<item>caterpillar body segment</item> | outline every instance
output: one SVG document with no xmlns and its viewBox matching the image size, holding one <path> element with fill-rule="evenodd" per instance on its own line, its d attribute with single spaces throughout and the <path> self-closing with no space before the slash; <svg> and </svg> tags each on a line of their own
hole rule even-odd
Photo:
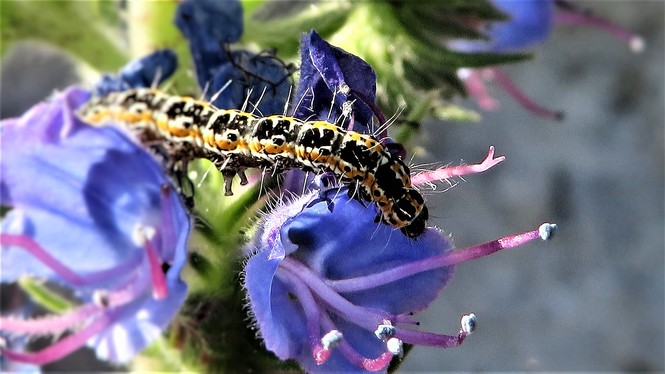
<svg viewBox="0 0 665 374">
<path fill-rule="evenodd" d="M 141 138 L 168 142 L 169 157 L 186 161 L 195 158 L 208 158 L 225 176 L 225 195 L 232 195 L 232 180 L 237 174 L 242 184 L 246 184 L 245 168 L 258 168 L 280 172 L 295 168 L 317 172 L 330 172 L 339 177 L 343 184 L 357 184 L 358 198 L 377 203 L 381 212 L 377 219 L 402 230 L 408 236 L 415 237 L 424 231 L 428 216 L 423 197 L 411 186 L 409 169 L 402 160 L 372 136 L 346 130 L 327 121 L 304 121 L 293 117 L 278 115 L 260 117 L 235 109 L 218 109 L 206 102 L 189 97 L 172 96 L 155 89 L 133 89 L 93 99 L 78 111 L 83 120 L 94 125 L 121 122 L 139 134 Z"/>
</svg>

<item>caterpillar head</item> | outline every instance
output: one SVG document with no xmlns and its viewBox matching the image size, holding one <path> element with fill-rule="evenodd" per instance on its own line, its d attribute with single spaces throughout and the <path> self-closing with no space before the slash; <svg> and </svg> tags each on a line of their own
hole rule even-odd
<svg viewBox="0 0 665 374">
<path fill-rule="evenodd" d="M 423 233 L 426 227 L 427 221 L 429 217 L 428 210 L 426 206 L 423 204 L 419 214 L 415 217 L 413 221 L 412 221 L 401 229 L 402 232 L 409 237 L 415 238 L 416 237 Z"/>
<path fill-rule="evenodd" d="M 403 233 L 410 237 L 416 237 L 424 231 L 428 217 L 428 211 L 421 194 L 413 188 L 405 188 L 404 194 L 398 198 L 391 198 L 387 204 L 378 204 L 382 211 L 382 220 L 388 224 L 396 227 L 400 227 Z"/>
</svg>

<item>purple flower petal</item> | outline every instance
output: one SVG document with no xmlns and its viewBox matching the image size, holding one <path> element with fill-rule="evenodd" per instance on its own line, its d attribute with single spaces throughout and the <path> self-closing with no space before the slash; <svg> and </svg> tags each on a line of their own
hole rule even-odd
<svg viewBox="0 0 665 374">
<path fill-rule="evenodd" d="M 323 199 L 309 206 L 289 222 L 283 225 L 281 232 L 282 241 L 296 246 L 297 251 L 289 255 L 308 265 L 314 272 L 330 280 L 345 279 L 365 274 L 378 272 L 420 259 L 450 251 L 452 247 L 444 235 L 433 229 L 429 229 L 415 240 L 403 235 L 399 230 L 387 225 L 373 222 L 378 212 L 374 204 L 364 206 L 356 200 L 349 200 L 345 190 L 327 192 L 328 197 L 338 194 L 332 201 L 333 209 L 329 212 L 329 204 Z M 426 307 L 436 296 L 439 290 L 452 276 L 452 269 L 442 269 L 417 275 L 393 284 L 367 291 L 344 294 L 348 299 L 357 304 L 386 311 L 395 314 L 420 310 Z M 417 290 L 411 298 L 404 298 L 402 293 L 394 291 L 399 288 Z"/>
<path fill-rule="evenodd" d="M 368 64 L 358 57 L 331 45 L 322 39 L 315 31 L 301 36 L 301 56 L 300 79 L 296 92 L 296 102 L 301 101 L 294 114 L 295 117 L 305 119 L 314 118 L 336 122 L 343 114 L 342 105 L 348 101 L 353 101 L 354 125 L 354 131 L 367 132 L 375 109 L 372 108 L 376 100 L 376 75 L 374 71 Z"/>
<path fill-rule="evenodd" d="M 311 193 L 273 210 L 259 225 L 260 229 L 246 252 L 256 252 L 248 261 L 245 268 L 245 285 L 252 314 L 267 348 L 283 360 L 296 359 L 306 372 L 324 372 L 385 371 L 393 356 L 402 354 L 403 343 L 445 348 L 459 346 L 476 327 L 475 314 L 463 315 L 460 332 L 453 335 L 444 335 L 402 327 L 415 324 L 413 313 L 427 307 L 452 277 L 454 265 L 518 246 L 538 238 L 549 240 L 557 226 L 553 224 L 543 224 L 538 229 L 454 251 L 447 237 L 434 228 L 428 228 L 416 238 L 407 237 L 397 229 L 375 222 L 378 211 L 374 205 L 366 206 L 349 198 L 346 188 Z M 491 148 L 487 164 L 496 163 Z M 467 171 L 452 168 L 449 173 Z M 472 169 L 487 167 L 475 164 Z"/>
</svg>

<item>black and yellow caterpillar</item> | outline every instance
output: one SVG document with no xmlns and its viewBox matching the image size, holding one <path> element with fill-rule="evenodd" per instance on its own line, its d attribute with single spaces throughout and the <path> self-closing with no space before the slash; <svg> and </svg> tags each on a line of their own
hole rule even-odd
<svg viewBox="0 0 665 374">
<path fill-rule="evenodd" d="M 155 89 L 135 89 L 111 93 L 106 96 L 93 99 L 80 109 L 79 114 L 84 121 L 94 125 L 118 122 L 151 132 L 155 136 L 180 146 L 192 157 L 210 158 L 225 176 L 225 194 L 231 195 L 232 178 L 238 175 L 242 184 L 247 183 L 245 168 L 261 168 L 280 172 L 295 168 L 317 172 L 331 172 L 346 184 L 357 183 L 360 199 L 376 203 L 381 211 L 380 221 L 401 229 L 408 236 L 415 237 L 423 232 L 428 218 L 428 212 L 421 194 L 411 186 L 410 171 L 403 161 L 391 153 L 373 136 L 345 130 L 329 122 L 319 120 L 305 121 L 293 117 L 278 115 L 260 117 L 238 110 L 218 109 L 206 102 L 189 97 L 174 96 Z"/>
</svg>

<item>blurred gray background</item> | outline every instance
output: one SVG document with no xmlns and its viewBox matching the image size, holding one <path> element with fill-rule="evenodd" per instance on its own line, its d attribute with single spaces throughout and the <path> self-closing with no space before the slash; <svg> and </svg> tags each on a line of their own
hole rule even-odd
<svg viewBox="0 0 665 374">
<path fill-rule="evenodd" d="M 468 371 L 664 371 L 665 242 L 664 237 L 664 133 L 665 123 L 664 32 L 665 4 L 660 1 L 578 1 L 574 2 L 641 34 L 647 42 L 643 54 L 632 54 L 627 47 L 600 30 L 583 27 L 559 26 L 546 44 L 536 49 L 536 60 L 506 68 L 509 76 L 536 101 L 567 113 L 563 123 L 535 118 L 494 86 L 492 91 L 502 103 L 498 111 L 484 114 L 481 124 L 427 123 L 419 142 L 427 152 L 414 162 L 473 163 L 483 160 L 489 145 L 496 145 L 497 153 L 507 155 L 507 161 L 485 173 L 468 177 L 444 193 L 438 191 L 427 193 L 433 223 L 450 233 L 460 248 L 537 227 L 541 222 L 554 221 L 560 226 L 553 242 L 539 242 L 458 266 L 456 276 L 435 304 L 420 317 L 423 329 L 445 333 L 457 333 L 460 315 L 473 311 L 479 317 L 478 329 L 461 347 L 448 350 L 416 347 L 402 366 L 403 372 Z M 10 52 L 3 63 L 0 96 L 2 118 L 17 115 L 52 91 L 76 81 L 77 75 L 56 51 L 34 44 L 25 44 Z M 90 369 L 90 361 L 79 361 L 82 367 Z"/>
<path fill-rule="evenodd" d="M 420 319 L 425 329 L 449 333 L 458 331 L 460 316 L 473 310 L 478 318 L 478 329 L 461 347 L 448 350 L 420 347 L 411 353 L 402 368 L 407 371 L 664 371 L 664 177 L 665 80 L 664 33 L 665 4 L 659 1 L 575 1 L 645 37 L 647 49 L 641 54 L 632 54 L 627 47 L 598 29 L 560 25 L 547 43 L 536 49 L 536 60 L 505 69 L 512 79 L 538 102 L 567 113 L 564 122 L 547 121 L 529 114 L 494 85 L 492 91 L 502 104 L 498 111 L 484 114 L 481 124 L 429 123 L 419 141 L 429 153 L 421 162 L 475 163 L 481 161 L 491 143 L 507 160 L 488 172 L 470 177 L 444 193 L 430 193 L 427 197 L 434 223 L 452 235 L 457 247 L 469 246 L 528 229 L 551 220 L 560 226 L 552 242 L 538 242 L 458 266 L 456 276 L 437 301 Z"/>
</svg>

